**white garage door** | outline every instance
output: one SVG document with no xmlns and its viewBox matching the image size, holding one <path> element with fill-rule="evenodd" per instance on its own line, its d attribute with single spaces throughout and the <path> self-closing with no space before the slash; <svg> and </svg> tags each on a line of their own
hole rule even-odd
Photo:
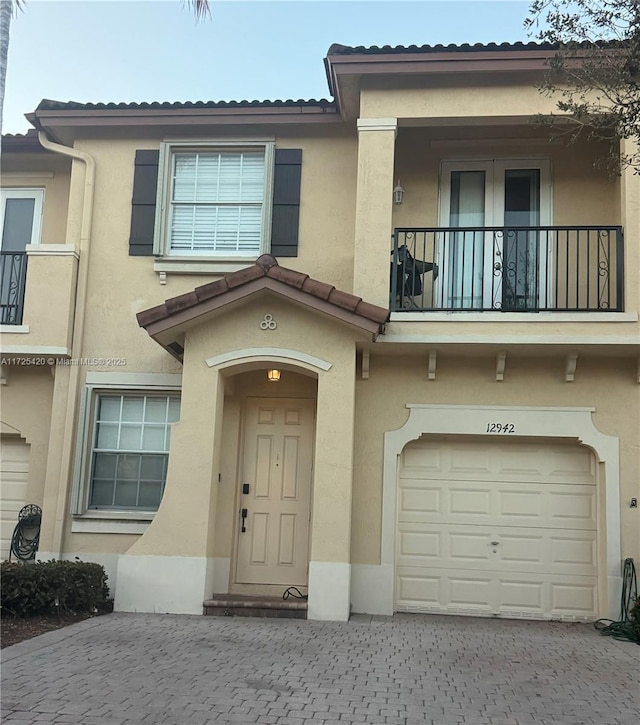
<svg viewBox="0 0 640 725">
<path fill-rule="evenodd" d="M 455 441 L 415 441 L 404 449 L 400 473 L 396 551 L 396 610 L 532 618 L 594 619 L 597 614 L 597 574 L 596 473 L 593 455 L 583 446 L 541 442 L 459 440 Z"/>
<path fill-rule="evenodd" d="M 29 463 L 29 456 L 30 446 L 22 440 L 15 438 L 1 438 L 0 443 L 0 505 L 1 509 L 0 524 L 0 556 L 2 560 L 8 559 L 11 539 L 17 520 L 17 515 L 26 502 L 26 497 Z"/>
</svg>

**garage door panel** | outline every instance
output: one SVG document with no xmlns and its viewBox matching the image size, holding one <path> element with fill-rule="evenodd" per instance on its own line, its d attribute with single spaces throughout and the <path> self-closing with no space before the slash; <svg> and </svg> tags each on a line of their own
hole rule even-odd
<svg viewBox="0 0 640 725">
<path fill-rule="evenodd" d="M 448 576 L 449 600 L 449 605 L 453 607 L 458 607 L 467 608 L 471 607 L 476 608 L 480 611 L 485 610 L 490 611 L 493 591 L 493 578 L 489 576 L 471 572 L 466 572 Z"/>
<path fill-rule="evenodd" d="M 570 524 L 577 525 L 585 525 L 595 529 L 596 523 L 596 509 L 595 486 L 584 486 L 579 488 L 573 486 L 571 491 L 562 490 L 561 488 L 551 489 L 547 492 L 549 519 L 552 524 L 558 526 Z"/>
<path fill-rule="evenodd" d="M 438 514 L 442 507 L 441 500 L 441 490 L 437 488 L 428 486 L 418 487 L 405 486 L 401 491 L 401 497 L 400 506 L 401 510 L 410 513 L 415 512 L 419 515 L 427 513 Z"/>
<path fill-rule="evenodd" d="M 0 506 L 1 510 L 0 521 L 0 557 L 5 560 L 9 555 L 11 538 L 17 522 L 19 512 L 26 502 L 26 497 L 28 478 L 30 446 L 21 439 L 3 438 L 0 442 L 0 461 L 1 465 L 0 474 Z"/>
<path fill-rule="evenodd" d="M 484 488 L 457 487 L 449 486 L 448 491 L 449 513 L 453 516 L 460 515 L 475 515 L 486 516 L 491 514 L 492 504 L 492 493 L 490 489 Z"/>
<path fill-rule="evenodd" d="M 401 478 L 398 511 L 399 522 L 489 525 L 499 517 L 502 525 L 551 528 L 596 530 L 596 490 L 594 485 L 579 485 L 533 483 L 511 483 L 495 482 L 493 489 L 487 487 L 487 482 L 479 482 L 439 479 L 423 479 L 423 485 L 416 479 Z"/>
<path fill-rule="evenodd" d="M 479 616 L 498 616 L 539 619 L 594 620 L 597 606 L 595 577 L 517 575 L 513 576 L 478 572 L 473 570 L 462 570 L 454 574 L 448 571 L 441 571 L 439 575 L 425 574 L 422 570 L 403 567 L 398 570 L 397 611 L 464 614 Z"/>
<path fill-rule="evenodd" d="M 487 536 L 483 533 L 473 533 L 466 531 L 452 531 L 448 532 L 448 550 L 452 566 L 462 567 L 466 563 L 471 564 L 488 563 L 490 560 L 491 551 L 487 546 Z M 482 568 L 491 568 L 489 565 Z"/>
<path fill-rule="evenodd" d="M 403 531 L 399 538 L 399 553 L 402 557 L 404 561 L 411 562 L 411 565 L 426 565 L 427 561 L 431 559 L 436 560 L 442 556 L 442 551 L 441 540 L 442 536 L 441 532 L 435 531 L 428 532 L 416 531 Z"/>
<path fill-rule="evenodd" d="M 398 577 L 398 594 L 401 600 L 407 603 L 420 603 L 433 608 L 437 608 L 439 612 L 442 608 L 440 603 L 443 595 L 441 588 L 441 577 L 437 576 L 427 576 L 423 575 L 419 572 L 416 574 L 409 572 L 405 573 L 400 573 Z"/>
<path fill-rule="evenodd" d="M 596 609 L 597 603 L 597 595 L 595 583 L 583 582 L 577 581 L 573 583 L 565 582 L 554 582 L 550 584 L 550 588 L 551 610 L 553 614 L 561 617 L 578 612 L 584 614 L 587 618 L 591 618 Z"/>
<path fill-rule="evenodd" d="M 595 460 L 590 451 L 586 448 L 580 448 L 572 446 L 561 448 L 551 448 L 549 451 L 549 459 L 550 465 L 549 478 L 556 480 L 562 479 L 568 482 L 575 480 L 579 482 L 583 482 L 588 481 L 595 482 L 596 476 Z"/>
<path fill-rule="evenodd" d="M 550 539 L 551 550 L 550 554 L 551 562 L 555 565 L 561 565 L 565 564 L 575 567 L 586 567 L 590 570 L 589 573 L 595 573 L 597 563 L 596 559 L 597 555 L 597 543 L 594 531 L 590 537 L 586 536 L 582 537 L 576 536 L 571 537 L 565 536 L 551 536 Z"/>
<path fill-rule="evenodd" d="M 397 540 L 397 608 L 401 611 L 424 611 L 498 615 L 514 617 L 584 619 L 594 618 L 597 611 L 597 539 L 596 466 L 590 450 L 574 445 L 483 440 L 479 442 L 459 441 L 414 441 L 403 455 L 399 484 Z"/>
</svg>

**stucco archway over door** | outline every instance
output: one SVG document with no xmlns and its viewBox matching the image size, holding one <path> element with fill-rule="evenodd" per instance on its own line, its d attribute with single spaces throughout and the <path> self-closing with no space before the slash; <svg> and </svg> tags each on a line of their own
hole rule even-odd
<svg viewBox="0 0 640 725">
<path fill-rule="evenodd" d="M 616 616 L 621 582 L 620 573 L 619 443 L 617 438 L 605 435 L 596 429 L 592 421 L 593 408 L 539 408 L 535 407 L 414 405 L 409 403 L 410 416 L 403 428 L 385 433 L 383 496 L 383 521 L 381 563 L 374 587 L 385 594 L 377 597 L 378 612 L 390 614 L 394 611 L 398 477 L 401 453 L 407 444 L 424 436 L 471 436 L 477 440 L 495 440 L 497 430 L 490 428 L 493 422 L 507 423 L 514 428 L 500 435 L 513 436 L 520 440 L 559 439 L 588 447 L 593 453 L 602 470 L 598 497 L 600 504 L 599 529 L 603 534 L 599 537 L 598 616 Z M 374 576 L 369 576 L 369 583 L 373 584 Z"/>
</svg>

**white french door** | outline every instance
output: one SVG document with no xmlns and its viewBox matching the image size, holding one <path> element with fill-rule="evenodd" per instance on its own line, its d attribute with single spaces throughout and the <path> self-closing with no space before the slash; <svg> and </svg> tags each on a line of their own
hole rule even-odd
<svg viewBox="0 0 640 725">
<path fill-rule="evenodd" d="M 457 230 L 438 234 L 438 255 L 441 272 L 437 299 L 440 307 L 447 309 L 531 310 L 546 306 L 549 241 L 545 232 L 530 228 L 550 225 L 551 219 L 550 161 L 546 160 L 481 160 L 442 162 L 439 227 Z M 486 231 L 492 227 L 500 227 L 500 231 Z"/>
</svg>

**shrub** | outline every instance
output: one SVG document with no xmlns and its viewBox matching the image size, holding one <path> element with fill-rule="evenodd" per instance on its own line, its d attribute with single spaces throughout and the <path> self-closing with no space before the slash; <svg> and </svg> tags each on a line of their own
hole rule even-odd
<svg viewBox="0 0 640 725">
<path fill-rule="evenodd" d="M 86 613 L 106 610 L 108 606 L 108 594 L 107 577 L 103 566 L 93 563 L 51 560 L 53 561 L 24 564 L 2 561 L 0 572 L 1 580 L 1 593 L 0 602 L 3 612 L 19 617 L 24 617 L 62 612 L 69 613 Z"/>
<path fill-rule="evenodd" d="M 638 597 L 630 611 L 629 620 L 630 639 L 640 644 L 640 597 Z"/>
</svg>

